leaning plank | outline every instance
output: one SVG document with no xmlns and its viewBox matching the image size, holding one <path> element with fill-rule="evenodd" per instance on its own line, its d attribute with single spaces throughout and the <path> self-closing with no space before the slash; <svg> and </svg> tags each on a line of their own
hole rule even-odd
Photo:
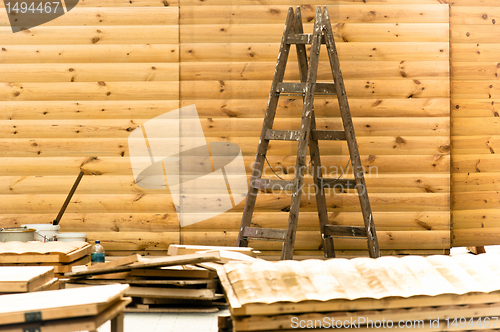
<svg viewBox="0 0 500 332">
<path fill-rule="evenodd" d="M 204 269 L 177 268 L 171 267 L 164 267 L 166 268 L 152 269 L 133 269 L 131 272 L 131 276 L 138 277 L 146 277 L 169 278 L 178 278 L 189 279 L 204 278 L 215 277 L 214 273 Z"/>
<path fill-rule="evenodd" d="M 236 247 L 214 246 L 188 245 L 184 245 L 170 244 L 168 250 L 168 255 L 179 255 L 192 254 L 201 251 L 219 250 L 232 251 L 242 253 L 256 258 L 258 252 L 253 249 L 249 247 Z"/>
<path fill-rule="evenodd" d="M 95 275 L 129 271 L 133 269 L 150 268 L 155 268 L 159 267 L 192 264 L 217 261 L 221 259 L 220 255 L 217 253 L 201 253 L 197 254 L 154 258 L 135 263 L 130 265 L 113 267 L 98 269 L 97 268 L 91 271 L 82 271 L 66 273 L 65 276 L 69 277 L 73 277 Z"/>
<path fill-rule="evenodd" d="M 141 260 L 141 256 L 137 254 L 133 255 L 131 255 L 126 257 L 120 258 L 110 261 L 94 265 L 89 266 L 86 270 L 91 271 L 98 269 L 106 268 L 110 268 L 119 266 L 123 266 L 138 262 Z"/>
</svg>

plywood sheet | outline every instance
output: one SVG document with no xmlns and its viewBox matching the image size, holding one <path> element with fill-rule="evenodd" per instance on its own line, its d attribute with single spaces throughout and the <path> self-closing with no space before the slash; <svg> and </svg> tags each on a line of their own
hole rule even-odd
<svg viewBox="0 0 500 332">
<path fill-rule="evenodd" d="M 86 242 L 58 242 L 60 241 L 42 243 L 37 241 L 29 242 L 21 242 L 14 241 L 10 242 L 0 243 L 0 263 L 28 263 L 55 262 L 68 263 L 78 259 L 86 255 L 90 254 L 91 246 Z"/>
<path fill-rule="evenodd" d="M 73 289 L 67 289 L 51 291 L 21 294 L 5 295 L 0 297 L 0 321 L 2 325 L 24 323 L 25 321 L 25 313 L 30 312 L 40 312 L 43 320 L 48 320 L 98 315 L 115 302 L 120 299 L 129 286 L 127 285 L 107 285 L 103 286 L 95 286 Z"/>
<path fill-rule="evenodd" d="M 177 256 L 161 257 L 149 259 L 145 259 L 140 262 L 124 266 L 97 268 L 90 271 L 82 271 L 66 273 L 65 276 L 70 277 L 86 276 L 121 272 L 128 271 L 133 269 L 152 268 L 181 265 L 188 264 L 192 264 L 217 261 L 221 259 L 220 254 L 216 252 L 217 253 L 202 253 L 186 255 Z"/>
<path fill-rule="evenodd" d="M 465 255 L 452 257 L 448 256 L 431 256 L 427 257 L 409 256 L 401 258 L 395 257 L 343 259 L 271 262 L 256 262 L 252 264 L 226 264 L 224 268 L 227 279 L 221 278 L 225 292 L 233 295 L 228 297 L 234 315 L 266 315 L 282 313 L 314 312 L 329 310 L 348 310 L 381 309 L 465 304 L 492 303 L 500 300 L 500 255 L 488 254 L 475 256 Z"/>
</svg>

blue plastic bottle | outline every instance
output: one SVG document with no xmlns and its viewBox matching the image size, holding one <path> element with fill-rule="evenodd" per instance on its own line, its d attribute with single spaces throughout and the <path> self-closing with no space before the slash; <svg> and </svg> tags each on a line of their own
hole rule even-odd
<svg viewBox="0 0 500 332">
<path fill-rule="evenodd" d="M 101 245 L 99 240 L 95 240 L 95 244 L 91 249 L 91 265 L 94 265 L 100 263 L 104 263 L 105 261 L 105 250 L 103 246 Z"/>
</svg>

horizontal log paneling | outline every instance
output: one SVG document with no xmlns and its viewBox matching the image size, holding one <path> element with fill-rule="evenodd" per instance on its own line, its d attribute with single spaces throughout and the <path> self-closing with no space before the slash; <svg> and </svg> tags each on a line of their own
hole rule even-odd
<svg viewBox="0 0 500 332">
<path fill-rule="evenodd" d="M 453 65 L 454 74 L 454 78 L 459 81 L 464 80 L 472 79 L 472 80 L 476 79 L 479 74 L 486 80 L 491 80 L 495 81 L 498 80 L 498 72 L 500 69 L 500 62 L 459 62 Z"/>
<path fill-rule="evenodd" d="M 451 107 L 453 111 L 453 114 L 456 119 L 461 118 L 488 117 L 498 117 L 500 112 L 500 99 L 465 99 L 453 98 Z"/>
<path fill-rule="evenodd" d="M 144 119 L 118 120 L 114 119 L 104 120 L 99 119 L 93 120 L 79 120 L 0 120 L 0 138 L 127 138 L 133 130 L 150 119 Z M 396 136 L 403 130 L 409 129 L 404 133 L 408 136 L 420 136 L 432 133 L 432 136 L 445 136 L 449 131 L 449 119 L 443 117 L 437 118 L 353 118 L 354 127 L 358 137 L 365 136 Z M 242 136 L 259 136 L 262 119 L 226 118 L 200 118 L 205 137 L 234 136 L 238 134 Z M 317 130 L 343 130 L 340 118 L 316 118 Z M 275 129 L 282 130 L 300 127 L 300 119 L 294 118 L 280 118 L 275 120 Z"/>
<path fill-rule="evenodd" d="M 75 193 L 74 197 L 67 209 L 68 213 L 157 213 L 175 213 L 175 208 L 171 197 L 162 193 L 158 194 L 111 194 L 107 195 L 101 194 L 81 194 Z M 449 193 L 372 193 L 369 198 L 373 211 L 381 212 L 386 211 L 448 211 L 449 199 Z M 37 195 L 1 195 L 0 208 L 11 213 L 57 213 L 68 194 L 39 194 Z M 326 199 L 328 206 L 338 212 L 360 212 L 359 200 L 356 194 L 328 194 Z M 291 195 L 284 194 L 278 195 L 270 195 L 260 194 L 257 200 L 256 211 L 263 211 L 274 212 L 289 208 Z M 316 212 L 316 200 L 314 195 L 303 195 L 301 204 L 302 212 Z M 230 211 L 242 213 L 245 204 L 241 203 Z M 207 196 L 200 194 L 202 198 Z"/>
<path fill-rule="evenodd" d="M 50 82 L 94 82 L 98 81 L 109 82 L 153 81 L 179 81 L 179 63 L 154 63 L 99 63 L 88 64 L 84 63 L 67 65 L 63 64 L 0 64 L 0 72 L 3 79 L 8 82 L 35 82 L 39 83 Z"/>
<path fill-rule="evenodd" d="M 497 61 L 498 57 L 497 55 L 500 49 L 500 44 L 484 43 L 454 43 L 452 46 L 453 49 L 450 55 L 452 61 L 452 65 L 459 64 L 459 62 L 480 62 Z"/>
<path fill-rule="evenodd" d="M 452 135 L 460 136 L 465 135 L 469 136 L 482 135 L 494 135 L 500 133 L 500 119 L 495 116 L 485 117 L 481 117 L 478 116 L 474 117 L 468 117 L 460 118 L 458 117 L 454 119 L 454 126 L 452 131 Z"/>
<path fill-rule="evenodd" d="M 452 92 L 455 97 L 461 99 L 493 99 L 500 98 L 500 82 L 496 81 L 486 80 L 455 80 L 452 84 Z"/>
<path fill-rule="evenodd" d="M 166 250 L 170 243 L 179 243 L 179 222 L 168 190 L 146 191 L 134 183 L 128 152 L 127 141 L 130 131 L 149 119 L 179 107 L 179 52 L 178 1 L 134 0 L 81 0 L 71 12 L 46 24 L 13 35 L 4 11 L 0 9 L 0 17 L 4 18 L 0 32 L 0 113 L 6 130 L 15 137 L 12 145 L 35 157 L 19 157 L 18 153 L 8 153 L 4 171 L 17 173 L 18 177 L 2 177 L 1 191 L 6 194 L 0 220 L 2 227 L 27 223 L 50 223 L 54 218 L 80 169 L 87 172 L 61 223 L 61 232 L 80 231 L 87 232 L 89 240 L 101 239 L 110 250 Z M 52 151 L 45 155 L 41 148 L 43 144 Z M 57 150 L 60 157 L 48 157 Z M 105 159 L 109 153 L 115 157 Z M 73 158 L 75 152 L 81 157 Z M 105 173 L 110 176 L 96 176 Z"/>
<path fill-rule="evenodd" d="M 456 191 L 461 192 L 493 191 L 498 189 L 500 180 L 500 172 L 494 172 L 480 173 L 474 172 L 476 173 L 455 173 L 454 176 L 452 185 Z"/>
<path fill-rule="evenodd" d="M 23 101 L 74 100 L 159 100 L 165 99 L 178 100 L 179 97 L 178 82 L 169 81 L 163 82 L 101 82 L 62 82 L 40 83 L 0 83 L 0 101 Z"/>
<path fill-rule="evenodd" d="M 366 175 L 366 182 L 370 189 L 370 193 L 413 192 L 419 193 L 448 192 L 450 183 L 447 174 L 383 174 L 376 172 Z M 72 186 L 76 177 L 68 176 L 0 176 L 0 195 L 35 194 L 42 192 L 49 194 L 66 194 Z M 141 193 L 145 194 L 153 192 L 162 194 L 161 190 L 152 191 L 136 186 L 133 175 L 104 175 L 98 176 L 86 175 L 78 187 L 78 194 L 133 194 Z M 314 193 L 313 181 L 311 176 L 307 176 L 304 181 L 304 191 Z M 338 177 L 341 173 L 335 169 L 325 176 Z M 287 179 L 292 178 L 280 173 L 280 177 Z M 345 175 L 346 179 L 351 176 L 350 171 Z M 199 191 L 208 189 L 200 185 Z M 215 191 L 211 190 L 210 194 L 221 194 Z M 251 181 L 249 175 L 246 183 Z M 271 174 L 267 175 L 271 179 Z"/>
<path fill-rule="evenodd" d="M 445 0 L 364 0 L 360 1 L 358 0 L 333 0 L 335 4 L 341 4 L 345 5 L 354 4 L 362 6 L 366 4 L 372 5 L 373 4 L 383 5 L 390 4 L 429 4 L 440 5 L 449 3 Z M 212 0 L 181 0 L 181 6 L 202 6 L 225 5 L 255 5 L 255 0 Z M 305 4 L 300 0 L 259 0 L 259 5 L 280 5 L 297 6 Z M 317 6 L 321 6 L 325 5 L 325 1 L 317 0 L 312 1 L 308 1 L 307 4 Z M 491 2 L 496 0 L 477 0 L 480 1 Z M 475 1 L 473 0 L 460 0 L 463 1 Z M 98 0 L 91 0 L 96 1 Z M 145 1 L 147 0 L 140 0 Z"/>
<path fill-rule="evenodd" d="M 381 42 L 445 42 L 449 39 L 448 32 L 448 23 L 377 23 L 371 24 L 368 30 L 366 24 L 360 23 L 341 23 L 332 26 L 336 42 L 368 42 L 374 40 Z M 180 31 L 180 37 L 182 42 L 191 43 L 224 43 L 229 41 L 237 43 L 246 43 L 250 42 L 265 43 L 279 43 L 283 32 L 283 23 L 279 24 L 257 24 L 253 25 L 245 24 L 208 24 L 182 25 Z M 312 24 L 304 24 L 304 31 L 308 31 L 312 29 Z"/>
<path fill-rule="evenodd" d="M 174 44 L 178 42 L 178 25 L 152 25 L 150 26 L 92 26 L 68 26 L 63 29 L 59 27 L 47 26 L 41 26 L 19 33 L 13 34 L 10 27 L 0 27 L 0 44 L 5 47 L 4 45 L 52 45 L 56 44 L 63 45 L 73 45 L 115 44 L 119 44 L 126 40 L 127 44 Z"/>
<path fill-rule="evenodd" d="M 70 64 L 77 63 L 110 63 L 123 62 L 127 63 L 142 62 L 178 62 L 179 52 L 179 44 L 146 44 L 144 42 L 136 44 L 112 45 L 103 45 L 93 44 L 91 48 L 87 45 L 2 45 L 0 52 L 0 63 L 5 64 L 9 63 L 14 64 L 25 63 L 66 63 Z"/>
<path fill-rule="evenodd" d="M 178 7 L 171 6 L 162 8 L 154 7 L 141 7 L 132 9 L 123 7 L 116 7 L 112 8 L 108 7 L 101 8 L 81 7 L 80 3 L 72 11 L 58 18 L 45 23 L 44 26 L 95 26 L 126 25 L 131 26 L 136 25 L 140 26 L 155 25 L 177 25 L 178 15 Z M 9 26 L 9 21 L 6 10 L 4 9 L 0 11 L 0 26 Z"/>
<path fill-rule="evenodd" d="M 453 238 L 452 240 L 455 246 L 476 246 L 493 245 L 497 245 L 500 241 L 500 227 L 495 228 L 478 228 L 458 229 L 453 231 Z"/>
<path fill-rule="evenodd" d="M 343 61 L 343 65 L 342 74 L 344 79 L 391 79 L 432 78 L 441 77 L 447 79 L 449 74 L 449 65 L 445 62 L 415 61 L 378 61 L 375 67 L 371 61 Z M 202 62 L 186 62 L 181 64 L 182 68 L 180 70 L 182 74 L 181 80 L 272 80 L 275 64 L 274 62 L 237 62 L 227 63 L 223 62 L 207 64 Z M 322 62 L 319 66 L 317 80 L 331 80 L 332 76 L 328 62 Z M 288 67 L 285 76 L 285 80 L 299 80 L 299 69 L 294 67 Z M 496 69 L 497 62 L 492 66 Z"/>
<path fill-rule="evenodd" d="M 464 154 L 495 154 L 495 150 L 500 150 L 500 136 L 495 135 L 485 136 L 484 135 L 478 136 L 458 136 L 458 135 L 453 138 L 453 147 L 455 155 Z"/>
<path fill-rule="evenodd" d="M 328 9 L 332 23 L 448 23 L 449 15 L 447 6 L 440 6 L 420 4 L 388 4 L 384 6 L 334 5 L 329 5 Z M 291 4 L 284 5 L 264 5 L 260 6 L 246 5 L 230 6 L 226 5 L 200 6 L 191 6 L 181 7 L 180 20 L 180 25 L 195 24 L 218 24 L 222 23 L 239 24 L 267 24 L 271 23 L 282 24 L 286 19 L 288 9 Z M 301 13 L 304 21 L 310 22 L 314 21 L 316 6 L 301 5 Z"/>
<path fill-rule="evenodd" d="M 500 36 L 500 27 L 493 25 L 467 25 L 453 24 L 450 37 L 452 43 L 495 43 Z"/>
<path fill-rule="evenodd" d="M 486 8 L 479 6 L 475 7 L 465 6 L 459 6 L 461 5 L 454 0 L 451 19 L 451 24 L 455 25 L 490 25 L 495 24 L 500 21 L 500 8 L 496 7 L 492 7 Z"/>
<path fill-rule="evenodd" d="M 346 93 L 353 98 L 436 98 L 449 96 L 449 88 L 447 79 L 410 79 L 406 80 L 369 80 L 345 80 Z M 210 98 L 219 99 L 264 98 L 269 95 L 270 81 L 258 81 L 231 80 L 227 81 L 180 81 L 181 94 L 183 98 L 194 99 L 205 99 Z"/>
<path fill-rule="evenodd" d="M 74 176 L 79 173 L 80 168 L 89 174 L 102 175 L 130 175 L 132 171 L 130 162 L 128 158 L 118 157 L 47 157 L 43 158 L 31 157 L 18 158 L 14 157 L 8 157 L 0 158 L 0 176 L 10 175 L 23 176 L 30 174 L 38 176 L 49 175 L 70 175 Z M 395 173 L 449 173 L 450 167 L 450 155 L 435 154 L 437 155 L 360 155 L 362 163 L 368 172 Z M 340 170 L 344 168 L 348 161 L 348 156 L 327 156 L 323 155 L 321 159 L 323 165 Z M 291 156 L 268 156 L 269 163 L 275 168 L 279 165 L 284 168 L 295 166 L 295 158 Z M 244 160 L 247 173 L 251 171 L 251 165 L 254 160 L 254 156 L 245 156 Z M 272 171 L 266 167 L 264 174 L 272 175 Z"/>
<path fill-rule="evenodd" d="M 62 139 L 42 138 L 38 139 L 0 139 L 0 157 L 29 157 L 40 155 L 45 157 L 72 156 L 84 157 L 94 155 L 101 157 L 120 156 L 129 157 L 127 139 L 109 138 L 80 138 Z M 357 137 L 360 154 L 374 154 L 391 155 L 404 154 L 408 155 L 437 154 L 447 154 L 450 149 L 449 137 L 439 136 L 434 137 L 420 136 L 397 137 L 376 136 L 372 137 Z M 207 137 L 207 142 L 231 142 L 238 145 L 244 155 L 254 155 L 255 147 L 258 143 L 258 137 Z M 268 149 L 269 155 L 281 156 L 290 154 L 296 155 L 297 142 L 273 142 Z M 320 146 L 325 155 L 347 153 L 347 144 L 343 142 L 321 142 Z"/>
<path fill-rule="evenodd" d="M 379 117 L 445 117 L 449 116 L 449 98 L 441 98 L 377 99 L 359 99 L 349 98 L 349 104 L 352 117 L 372 117 L 375 115 Z M 222 117 L 256 118 L 263 119 L 267 103 L 267 99 L 224 99 L 220 100 L 214 99 L 183 99 L 180 106 L 196 105 L 198 113 L 201 117 Z M 276 118 L 300 117 L 302 113 L 302 99 L 294 97 L 282 98 L 278 105 L 280 111 Z M 340 116 L 339 108 L 337 100 L 332 98 L 322 98 L 315 101 L 315 113 L 317 117 Z"/>
<path fill-rule="evenodd" d="M 444 249 L 449 248 L 449 230 L 444 231 L 377 231 L 377 235 L 381 249 Z M 181 241 L 184 243 L 199 243 L 202 245 L 225 246 L 229 246 L 236 242 L 238 232 L 181 232 Z M 319 250 L 321 243 L 321 234 L 317 231 L 299 231 L 296 236 L 295 247 L 298 250 Z M 366 240 L 360 239 L 350 239 L 340 238 L 334 240 L 336 249 L 366 250 Z M 258 250 L 281 250 L 281 243 L 278 241 L 261 241 L 255 240 L 249 242 L 249 246 Z"/>
<path fill-rule="evenodd" d="M 460 155 L 458 154 L 453 156 L 452 167 L 452 173 L 456 173 L 493 172 L 500 171 L 500 156 L 496 154 L 487 153 L 489 154 L 464 154 Z"/>
<path fill-rule="evenodd" d="M 448 62 L 449 54 L 449 44 L 446 42 L 385 42 L 374 40 L 367 42 L 359 42 L 337 43 L 338 56 L 340 61 L 443 61 Z M 276 43 L 265 43 L 261 42 L 249 43 L 246 41 L 239 43 L 235 42 L 209 43 L 203 42 L 197 43 L 182 42 L 180 46 L 182 62 L 225 62 L 229 56 L 231 61 L 270 61 L 275 62 L 279 48 L 279 41 Z M 296 61 L 296 53 L 292 51 L 289 57 L 289 61 Z M 327 57 L 326 53 L 320 53 L 320 59 L 324 61 Z"/>
<path fill-rule="evenodd" d="M 71 232 L 81 230 L 83 226 L 96 232 L 159 232 L 180 231 L 177 213 L 156 213 L 64 213 L 60 226 L 62 232 Z M 374 212 L 373 216 L 377 223 L 377 230 L 419 231 L 428 230 L 449 230 L 449 211 L 412 212 L 407 211 L 405 212 Z M 221 231 L 228 230 L 237 231 L 240 225 L 241 213 L 228 212 L 221 216 L 205 220 L 199 223 L 187 226 L 182 229 L 190 232 L 205 231 Z M 18 227 L 23 224 L 49 223 L 55 218 L 54 214 L 40 214 L 35 211 L 33 214 L 0 214 L 0 221 L 4 227 Z M 286 224 L 289 214 L 285 212 L 255 212 L 252 222 L 261 227 L 279 228 Z M 332 212 L 328 214 L 330 223 L 339 225 L 356 226 L 362 226 L 363 222 L 361 214 L 356 212 Z M 298 229 L 302 231 L 316 230 L 318 226 L 317 212 L 304 212 L 299 215 Z"/>
<path fill-rule="evenodd" d="M 79 0 L 77 8 L 82 7 L 133 7 L 130 9 L 137 9 L 137 7 L 164 7 L 168 6 L 175 7 L 179 5 L 179 0 L 169 0 L 166 3 L 165 0 L 135 0 L 131 2 L 128 0 Z M 4 7 L 4 2 L 0 3 L 0 8 Z"/>
<path fill-rule="evenodd" d="M 452 224 L 452 243 L 457 246 L 478 246 L 500 244 L 498 216 L 500 209 L 497 180 L 499 172 L 499 161 L 495 151 L 499 149 L 498 142 L 498 125 L 496 120 L 499 115 L 498 104 L 498 76 L 497 72 L 499 68 L 498 55 L 500 44 L 497 36 L 500 31 L 496 25 L 499 19 L 500 5 L 497 1 L 485 0 L 472 1 L 468 0 L 455 0 L 451 2 L 450 13 L 451 33 L 452 103 L 452 185 Z"/>
<path fill-rule="evenodd" d="M 107 101 L 98 100 L 100 101 L 0 101 L 0 118 L 3 120 L 51 120 L 74 119 L 80 120 L 85 119 L 130 119 L 135 117 L 139 114 L 145 118 L 153 118 L 164 113 L 166 109 L 172 110 L 178 108 L 179 104 L 179 100 L 129 100 L 123 101 L 119 100 L 113 101 L 105 100 Z M 433 112 L 434 108 L 429 105 L 429 109 Z"/>
</svg>

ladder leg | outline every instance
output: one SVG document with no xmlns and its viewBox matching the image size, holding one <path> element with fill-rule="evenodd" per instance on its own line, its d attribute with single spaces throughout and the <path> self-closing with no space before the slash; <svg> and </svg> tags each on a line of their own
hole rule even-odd
<svg viewBox="0 0 500 332">
<path fill-rule="evenodd" d="M 249 228 L 255 206 L 258 189 L 253 186 L 257 179 L 261 178 L 269 142 L 265 137 L 266 131 L 272 128 L 278 103 L 279 96 L 276 92 L 278 83 L 283 81 L 284 74 L 290 48 L 290 44 L 286 44 L 286 37 L 293 30 L 294 14 L 292 7 L 288 12 L 275 71 L 275 73 L 269 97 L 261 134 L 253 168 L 251 179 L 240 226 L 237 242 L 238 247 L 248 247 L 248 240 L 242 236 L 245 226 Z"/>
<path fill-rule="evenodd" d="M 324 256 L 328 258 L 334 258 L 335 255 L 333 239 L 331 237 L 325 236 L 325 226 L 328 225 L 328 217 L 326 201 L 322 177 L 322 173 L 320 155 L 318 141 L 311 137 L 309 145 L 312 172 L 314 180 L 315 192 L 319 221 L 323 244 Z M 316 129 L 315 117 L 313 110 L 311 129 Z"/>
<path fill-rule="evenodd" d="M 311 134 L 311 123 L 314 99 L 314 94 L 316 83 L 317 71 L 319 59 L 319 53 L 321 45 L 322 24 L 320 7 L 318 7 L 316 13 L 315 25 L 314 26 L 313 40 L 311 48 L 310 65 L 308 69 L 306 85 L 304 92 L 303 110 L 299 140 L 293 190 L 291 201 L 287 235 L 283 245 L 282 254 L 281 259 L 293 259 L 293 255 L 297 224 L 299 213 L 302 187 L 303 183 L 303 179 L 306 163 L 306 156 Z"/>
<path fill-rule="evenodd" d="M 322 184 L 322 173 L 320 155 L 318 141 L 313 139 L 312 136 L 309 142 L 309 147 L 310 153 L 312 174 L 314 179 L 315 193 L 317 205 L 320 228 L 322 236 L 324 254 L 326 258 L 331 258 L 335 257 L 333 238 L 329 237 L 324 237 L 324 231 L 325 227 L 328 223 L 328 217 L 324 188 Z M 296 44 L 298 62 L 299 64 L 299 70 L 301 78 L 301 82 L 306 82 L 308 67 L 305 44 Z M 297 34 L 303 34 L 303 28 L 300 7 L 297 7 L 296 12 L 296 20 L 295 25 Z M 312 111 L 311 126 L 312 130 L 316 129 L 316 124 L 314 110 Z"/>
<path fill-rule="evenodd" d="M 325 36 L 331 69 L 333 73 L 340 109 L 340 111 L 349 149 L 354 174 L 364 222 L 367 233 L 368 241 L 368 249 L 372 258 L 380 257 L 380 251 L 372 214 L 365 183 L 364 176 L 353 126 L 341 71 L 333 36 L 333 32 L 330 24 L 325 24 Z M 326 5 L 324 8 L 324 17 L 327 23 L 330 21 Z"/>
</svg>

